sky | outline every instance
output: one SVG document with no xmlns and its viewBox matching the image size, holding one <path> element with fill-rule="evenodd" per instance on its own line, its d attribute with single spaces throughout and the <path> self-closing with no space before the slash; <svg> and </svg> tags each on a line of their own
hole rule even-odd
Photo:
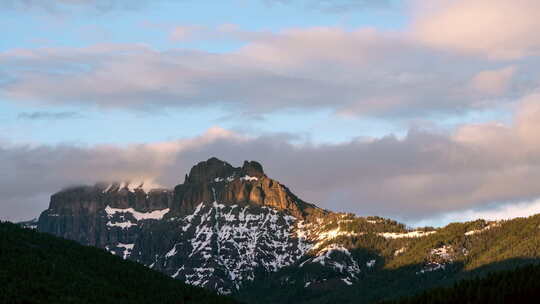
<svg viewBox="0 0 540 304">
<path fill-rule="evenodd" d="M 8 0 L 0 2 L 0 173 L 0 219 L 16 221 L 35 217 L 48 206 L 50 195 L 68 186 L 106 181 L 135 180 L 162 187 L 171 187 L 182 182 L 184 174 L 196 163 L 214 156 L 238 166 L 245 160 L 261 161 L 268 175 L 290 187 L 299 196 L 328 210 L 394 218 L 412 226 L 427 225 L 437 226 L 479 218 L 500 219 L 540 213 L 540 38 L 533 29 L 540 27 L 540 2 L 533 0 L 231 0 L 224 1 L 162 0 Z"/>
</svg>

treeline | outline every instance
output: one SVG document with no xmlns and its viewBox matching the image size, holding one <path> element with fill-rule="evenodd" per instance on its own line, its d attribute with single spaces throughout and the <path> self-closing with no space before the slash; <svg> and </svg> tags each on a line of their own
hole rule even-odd
<svg viewBox="0 0 540 304">
<path fill-rule="evenodd" d="M 448 288 L 439 288 L 426 291 L 419 295 L 394 301 L 381 302 L 381 304 L 448 304 L 453 303 L 476 304 L 487 303 L 491 304 L 516 303 L 540 303 L 540 265 L 529 265 L 514 270 L 498 272 L 490 274 L 483 278 L 479 278 L 470 280 L 464 280 L 457 283 L 452 287 Z"/>
<path fill-rule="evenodd" d="M 211 291 L 187 285 L 137 263 L 123 260 L 100 249 L 83 246 L 77 243 L 28 229 L 23 229 L 13 223 L 0 223 L 0 303 L 116 303 L 235 303 L 232 298 L 220 296 Z"/>
</svg>

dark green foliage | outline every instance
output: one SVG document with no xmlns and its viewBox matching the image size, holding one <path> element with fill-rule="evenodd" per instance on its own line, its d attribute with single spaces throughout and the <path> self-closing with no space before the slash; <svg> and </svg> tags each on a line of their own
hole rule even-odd
<svg viewBox="0 0 540 304">
<path fill-rule="evenodd" d="M 486 277 L 460 281 L 450 288 L 439 288 L 430 290 L 416 296 L 395 301 L 383 302 L 380 304 L 438 304 L 465 303 L 476 304 L 487 303 L 491 304 L 516 303 L 538 303 L 540 296 L 540 266 L 536 265 L 529 265 L 518 269 L 510 271 L 504 271 L 490 274 Z"/>
<path fill-rule="evenodd" d="M 80 245 L 75 242 L 62 239 L 46 234 L 23 228 L 11 223 L 0 223 L 0 303 L 166 303 L 237 303 L 230 298 L 219 296 L 210 291 L 190 286 L 147 268 L 137 263 L 123 260 L 100 249 Z"/>
<path fill-rule="evenodd" d="M 376 267 L 369 269 L 364 267 L 358 277 L 358 281 L 352 286 L 346 286 L 338 281 L 332 281 L 330 273 L 306 267 L 288 267 L 253 282 L 237 294 L 238 298 L 248 303 L 373 303 L 383 300 L 390 300 L 405 296 L 410 296 L 431 288 L 447 287 L 461 280 L 484 277 L 489 273 L 509 270 L 540 262 L 540 214 L 526 218 L 520 218 L 509 221 L 495 222 L 488 222 L 481 220 L 463 223 L 454 223 L 439 229 L 433 234 L 420 238 L 386 239 L 376 234 L 377 231 L 403 231 L 403 228 L 389 220 L 373 217 L 366 219 L 378 222 L 370 227 L 361 218 L 344 223 L 359 231 L 368 231 L 360 236 L 342 236 L 330 241 L 344 245 L 360 264 L 372 258 L 376 260 Z M 449 246 L 454 249 L 452 253 L 452 263 L 446 264 L 446 269 L 418 274 L 429 258 L 431 249 Z M 322 283 L 304 288 L 305 279 L 313 280 L 315 274 Z M 403 253 L 395 254 L 400 248 L 407 248 Z M 482 231 L 474 234 L 465 234 L 471 231 Z M 433 230 L 426 227 L 427 232 Z M 454 303 L 468 303 L 458 301 Z"/>
</svg>

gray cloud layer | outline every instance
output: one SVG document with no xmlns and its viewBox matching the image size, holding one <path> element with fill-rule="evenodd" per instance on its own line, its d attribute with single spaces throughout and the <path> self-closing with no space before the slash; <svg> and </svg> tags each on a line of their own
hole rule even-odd
<svg viewBox="0 0 540 304">
<path fill-rule="evenodd" d="M 13 173 L 1 175 L 0 186 L 3 202 L 0 213 L 19 217 L 36 215 L 46 204 L 45 200 L 32 207 L 28 202 L 40 197 L 44 200 L 47 195 L 70 184 L 89 183 L 106 180 L 144 180 L 166 186 L 170 186 L 183 182 L 183 176 L 195 162 L 215 156 L 239 165 L 245 159 L 262 161 L 269 175 L 290 186 L 299 196 L 329 209 L 355 212 L 362 215 L 381 215 L 406 220 L 410 222 L 464 209 L 479 208 L 488 204 L 528 200 L 540 196 L 540 125 L 540 95 L 532 95 L 523 99 L 511 127 L 494 124 L 466 125 L 449 135 L 413 130 L 403 139 L 388 137 L 367 141 L 358 140 L 340 144 L 320 145 L 291 143 L 289 138 L 279 135 L 252 138 L 219 129 L 213 129 L 200 137 L 178 141 L 125 147 L 108 146 L 81 148 L 67 146 L 49 147 L 5 147 L 0 149 L 0 171 Z"/>
</svg>

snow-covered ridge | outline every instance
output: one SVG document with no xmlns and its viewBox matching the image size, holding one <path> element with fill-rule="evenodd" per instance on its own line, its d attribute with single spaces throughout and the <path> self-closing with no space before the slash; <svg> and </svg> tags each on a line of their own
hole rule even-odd
<svg viewBox="0 0 540 304">
<path fill-rule="evenodd" d="M 324 244 L 329 241 L 337 238 L 341 236 L 353 237 L 354 236 L 360 236 L 365 234 L 365 232 L 356 232 L 345 229 L 342 228 L 340 224 L 350 222 L 350 219 L 341 219 L 337 220 L 337 227 L 332 229 L 326 230 L 328 226 L 323 224 L 323 219 L 317 219 L 317 223 L 310 222 L 298 221 L 296 225 L 296 234 L 299 240 L 303 240 L 306 251 L 318 249 Z"/>
<path fill-rule="evenodd" d="M 354 232 L 343 230 L 342 231 L 339 227 L 332 230 L 326 231 L 321 232 L 317 234 L 317 242 L 318 243 L 314 244 L 313 249 L 317 249 L 318 248 L 324 243 L 329 240 L 335 239 L 336 238 L 340 236 L 359 236 L 365 234 L 364 232 Z"/>
<path fill-rule="evenodd" d="M 294 236 L 296 218 L 287 214 L 265 206 L 259 207 L 224 204 L 215 202 L 203 202 L 197 205 L 193 213 L 182 218 L 168 219 L 178 223 L 181 234 L 158 259 L 169 265 L 174 265 L 178 255 L 182 255 L 182 262 L 178 264 L 169 275 L 194 285 L 216 289 L 219 293 L 227 294 L 239 288 L 242 282 L 255 279 L 255 270 L 261 267 L 271 273 L 296 262 L 304 253 L 298 246 L 299 241 Z M 185 266 L 185 258 L 200 261 L 196 267 Z M 223 282 L 221 277 L 215 274 L 216 269 L 224 273 L 229 282 Z"/>
<path fill-rule="evenodd" d="M 235 180 L 237 178 L 233 175 L 226 178 L 217 177 L 212 181 L 217 182 L 231 182 Z M 246 175 L 242 177 L 240 177 L 240 180 L 245 181 L 258 181 L 258 179 L 259 178 Z"/>
<path fill-rule="evenodd" d="M 378 233 L 378 235 L 388 239 L 409 238 L 417 238 L 427 236 L 431 234 L 436 233 L 436 231 L 409 231 L 411 232 L 402 233 L 388 232 L 382 233 Z"/>
<path fill-rule="evenodd" d="M 350 252 L 344 247 L 340 245 L 336 244 L 331 244 L 323 248 L 317 253 L 316 257 L 312 259 L 312 262 L 317 263 L 319 263 L 324 266 L 326 262 L 326 260 L 330 258 L 331 254 L 334 252 L 340 252 L 350 256 Z M 304 266 L 303 265 L 305 262 L 300 265 L 300 266 Z"/>
<path fill-rule="evenodd" d="M 360 267 L 356 260 L 352 256 L 348 249 L 341 245 L 333 243 L 328 245 L 321 249 L 312 257 L 302 262 L 298 267 L 303 267 L 308 263 L 321 265 L 333 269 L 337 272 L 340 273 L 341 279 L 346 285 L 352 285 L 355 280 L 357 280 L 357 275 L 361 272 Z M 375 263 L 375 260 L 367 262 L 367 267 L 373 267 Z M 309 281 L 303 286 L 307 287 L 313 282 Z"/>
<path fill-rule="evenodd" d="M 249 181 L 256 181 L 259 179 L 256 177 L 254 177 L 246 175 L 242 177 L 241 176 L 240 180 Z"/>
<path fill-rule="evenodd" d="M 464 235 L 468 236 L 484 232 L 491 229 L 496 227 L 500 227 L 501 225 L 501 223 L 499 222 L 495 222 L 488 225 L 481 229 L 477 230 L 466 231 Z"/>
<path fill-rule="evenodd" d="M 105 211 L 107 214 L 109 218 L 116 214 L 117 213 L 129 213 L 138 221 L 143 220 L 147 220 L 151 219 L 156 220 L 161 220 L 170 210 L 169 208 L 147 212 L 139 212 L 131 208 L 122 209 L 118 208 L 113 208 L 108 205 L 107 205 L 105 209 Z"/>
<path fill-rule="evenodd" d="M 121 222 L 113 223 L 109 221 L 105 224 L 109 227 L 118 227 L 122 229 L 128 229 L 133 226 L 137 226 L 137 224 L 132 222 L 128 220 L 124 222 Z"/>
<path fill-rule="evenodd" d="M 160 191 L 158 190 L 166 191 L 170 190 L 164 189 L 158 185 L 150 181 L 142 181 L 134 182 L 126 181 L 124 182 L 110 183 L 105 187 L 103 188 L 102 193 L 107 193 L 113 191 L 119 191 L 125 189 L 131 192 L 140 191 L 144 191 L 142 192 L 148 193 L 152 191 Z"/>
<path fill-rule="evenodd" d="M 117 247 L 122 248 L 124 248 L 123 255 L 123 259 L 127 259 L 131 253 L 132 249 L 134 248 L 134 244 L 127 244 L 119 243 L 118 242 Z"/>
<path fill-rule="evenodd" d="M 161 210 L 157 210 L 149 212 L 139 212 L 131 208 L 122 209 L 118 208 L 113 208 L 107 205 L 105 211 L 109 220 L 106 224 L 107 227 L 118 227 L 122 229 L 128 229 L 133 226 L 137 226 L 138 224 L 132 222 L 124 217 L 125 214 L 131 214 L 136 221 L 147 220 L 160 220 L 171 210 L 168 208 Z M 115 222 L 109 221 L 118 213 L 123 221 L 119 222 Z"/>
<path fill-rule="evenodd" d="M 307 240 L 311 242 L 310 249 L 317 249 L 328 242 L 339 237 L 356 237 L 372 233 L 367 231 L 354 231 L 342 224 L 350 225 L 349 224 L 354 221 L 345 217 L 348 215 L 342 215 L 341 218 L 331 220 L 325 224 L 324 219 L 318 218 L 316 222 L 306 223 L 300 220 L 297 224 L 297 231 L 296 231 L 298 238 Z M 412 238 L 418 238 L 427 236 L 436 233 L 436 231 L 426 231 L 416 230 L 418 231 L 398 232 L 386 232 L 374 233 L 377 235 L 389 239 Z M 328 227 L 336 227 L 334 228 L 328 229 Z M 374 225 L 378 223 L 370 223 Z"/>
</svg>

